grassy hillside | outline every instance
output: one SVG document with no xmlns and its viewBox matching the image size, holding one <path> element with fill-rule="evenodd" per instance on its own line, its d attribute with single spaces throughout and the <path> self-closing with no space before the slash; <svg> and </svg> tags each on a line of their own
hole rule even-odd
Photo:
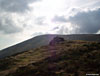
<svg viewBox="0 0 100 76">
<path fill-rule="evenodd" d="M 93 74 L 99 74 L 100 72 L 100 42 L 93 42 L 85 41 L 81 41 L 75 40 L 77 41 L 70 41 L 65 40 L 58 42 L 60 41 L 55 42 L 55 44 L 51 44 L 37 48 L 38 49 L 32 49 L 28 51 L 18 54 L 8 57 L 5 58 L 0 60 L 0 76 L 86 76 L 86 73 Z"/>
<path fill-rule="evenodd" d="M 14 54 L 20 53 L 34 48 L 34 49 L 40 47 L 41 46 L 48 45 L 51 40 L 55 37 L 58 36 L 64 38 L 66 40 L 78 40 L 93 41 L 99 41 L 100 43 L 100 34 L 77 34 L 67 35 L 63 35 L 57 34 L 59 35 L 55 34 L 45 34 L 47 35 L 42 35 L 34 37 L 25 41 L 20 43 L 7 48 L 6 49 L 0 50 L 0 58 L 5 58 L 6 56 L 10 56 Z"/>
</svg>

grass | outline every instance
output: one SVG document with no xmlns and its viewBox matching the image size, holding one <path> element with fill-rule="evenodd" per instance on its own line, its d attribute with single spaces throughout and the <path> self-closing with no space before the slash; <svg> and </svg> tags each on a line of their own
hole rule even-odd
<svg viewBox="0 0 100 76">
<path fill-rule="evenodd" d="M 3 59 L 0 60 L 0 76 L 86 76 L 86 73 L 99 74 L 100 74 L 100 43 L 98 42 L 79 41 L 64 41 L 59 43 L 58 43 L 52 46 L 52 45 L 43 46 L 38 48 L 34 50 L 33 49 L 10 57 Z M 14 69 L 15 68 L 17 69 Z"/>
</svg>

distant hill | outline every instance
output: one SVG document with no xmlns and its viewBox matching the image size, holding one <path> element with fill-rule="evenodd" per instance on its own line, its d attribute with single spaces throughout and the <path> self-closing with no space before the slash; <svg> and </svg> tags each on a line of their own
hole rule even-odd
<svg viewBox="0 0 100 76">
<path fill-rule="evenodd" d="M 53 35 L 45 35 L 43 36 L 39 36 L 29 40 L 25 42 L 12 47 L 10 47 L 10 49 L 16 47 L 16 48 L 18 47 L 19 48 L 14 51 L 20 52 L 21 48 L 25 48 L 23 51 L 26 50 L 26 49 L 26 45 L 29 45 L 27 48 L 28 49 L 29 49 L 31 49 L 24 52 L 14 55 L 4 58 L 0 59 L 0 76 L 86 76 L 86 74 L 95 74 L 99 76 L 100 74 L 100 42 L 95 39 L 99 37 L 98 35 L 70 35 L 61 37 L 56 36 L 55 38 Z M 51 38 L 54 37 L 49 43 L 44 41 L 48 41 L 50 37 Z M 37 46 L 36 46 L 35 47 L 35 49 L 33 49 L 33 45 L 34 47 L 33 43 L 38 43 L 37 44 Z M 39 46 L 41 42 L 41 45 L 44 45 L 45 42 L 48 45 L 38 47 L 38 44 Z M 74 37 L 77 39 L 78 37 L 78 40 L 72 40 L 68 40 L 67 38 L 73 39 L 74 39 Z M 31 46 L 32 47 L 28 48 L 30 45 L 29 43 L 31 43 L 32 44 Z M 81 39 L 87 40 L 89 41 L 84 41 Z M 67 39 L 66 40 L 63 38 L 64 37 L 66 38 Z M 42 39 L 46 39 L 47 40 L 42 40 Z M 88 37 L 89 39 L 85 38 Z M 34 40 L 35 38 L 36 42 Z M 26 43 L 27 43 L 29 44 L 25 44 Z M 33 39 L 33 42 L 32 41 Z M 7 50 L 6 51 L 7 53 Z"/>
<path fill-rule="evenodd" d="M 4 58 L 4 57 L 13 55 L 19 53 L 32 49 L 34 49 L 41 46 L 49 44 L 49 43 L 54 37 L 58 36 L 64 38 L 66 40 L 79 40 L 94 41 L 100 41 L 100 35 L 98 34 L 81 34 L 67 35 L 59 35 L 53 34 L 55 35 L 48 35 L 50 34 L 46 35 L 37 36 L 33 38 L 23 42 L 16 45 L 12 46 L 0 51 L 0 58 Z"/>
</svg>

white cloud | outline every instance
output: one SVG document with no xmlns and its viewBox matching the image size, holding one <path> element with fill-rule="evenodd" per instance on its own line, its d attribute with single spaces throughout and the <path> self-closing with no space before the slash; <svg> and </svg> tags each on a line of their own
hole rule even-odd
<svg viewBox="0 0 100 76">
<path fill-rule="evenodd" d="M 79 34 L 80 33 L 84 34 L 85 32 L 85 34 L 88 33 L 98 33 L 98 32 L 100 29 L 100 20 L 99 22 L 100 18 L 100 8 L 86 9 L 76 10 L 75 7 L 73 11 L 71 9 L 71 12 L 74 12 L 75 14 L 71 16 L 69 14 L 69 16 L 67 19 L 65 14 L 65 16 L 55 16 L 53 19 L 56 24 L 58 24 L 56 22 L 60 23 L 59 24 L 59 26 L 64 24 L 64 26 L 70 26 L 65 29 L 67 30 L 66 33 L 70 33 L 75 34 L 75 33 Z M 61 27 L 60 29 L 59 27 L 59 32 L 57 33 L 62 33 L 63 34 L 65 27 Z M 72 24 L 65 24 L 69 22 Z M 75 9 L 75 12 L 74 11 Z M 71 29 L 73 30 L 70 30 Z"/>
<path fill-rule="evenodd" d="M 75 32 L 79 33 L 79 31 L 74 30 L 77 29 L 77 26 L 72 25 L 71 23 L 76 23 L 79 24 L 76 21 L 79 20 L 77 17 L 78 14 L 77 13 L 81 11 L 89 12 L 88 11 L 89 9 L 93 9 L 99 7 L 100 7 L 100 0 L 82 0 L 84 1 L 78 0 L 0 0 L 0 35 L 2 38 L 0 37 L 0 42 L 1 40 L 2 44 L 0 48 L 6 47 L 17 43 L 30 38 L 37 35 L 49 33 L 53 33 L 68 34 L 75 33 Z M 70 19 L 71 24 L 70 22 L 69 24 L 68 19 L 71 15 L 73 18 L 71 18 Z M 94 32 L 88 31 L 90 32 L 86 31 L 86 32 L 91 33 L 89 32 L 94 33 L 95 31 L 93 28 Z M 4 40 L 8 42 L 8 46 L 4 41 Z M 9 45 L 9 40 L 12 40 L 10 44 Z M 74 22 L 72 19 L 75 18 L 76 18 Z M 84 17 L 86 16 L 83 13 Z M 82 21 L 85 22 L 85 20 Z M 81 28 L 83 28 L 82 25 Z M 93 27 L 94 29 L 94 26 Z"/>
<path fill-rule="evenodd" d="M 0 32 L 2 32 L 6 34 L 10 34 L 19 32 L 23 31 L 22 26 L 17 26 L 17 25 L 21 24 L 17 22 L 19 21 L 13 19 L 12 17 L 13 16 L 8 13 L 4 14 L 1 13 L 0 18 Z"/>
<path fill-rule="evenodd" d="M 67 22 L 67 18 L 66 20 L 65 16 L 56 16 L 51 20 L 54 22 L 63 22 L 61 23 L 66 22 Z"/>
</svg>

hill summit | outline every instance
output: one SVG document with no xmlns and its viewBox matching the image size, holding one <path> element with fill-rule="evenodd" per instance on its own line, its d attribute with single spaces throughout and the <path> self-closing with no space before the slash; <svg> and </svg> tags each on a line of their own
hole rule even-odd
<svg viewBox="0 0 100 76">
<path fill-rule="evenodd" d="M 34 37 L 21 43 L 15 45 L 7 48 L 0 51 L 0 58 L 5 58 L 5 57 L 13 55 L 19 53 L 24 52 L 29 50 L 39 48 L 37 47 L 48 45 L 49 44 L 52 39 L 53 41 L 53 38 L 55 38 L 56 40 L 56 41 L 54 40 L 56 43 L 57 41 L 57 39 L 54 37 L 58 37 L 63 38 L 65 40 L 78 40 L 91 41 L 95 41 L 100 42 L 100 34 L 80 34 L 66 35 L 61 35 L 57 34 L 59 35 L 55 34 L 45 34 L 47 35 L 42 35 Z M 59 43 L 59 38 L 58 41 Z M 62 40 L 61 38 L 60 40 Z"/>
</svg>

